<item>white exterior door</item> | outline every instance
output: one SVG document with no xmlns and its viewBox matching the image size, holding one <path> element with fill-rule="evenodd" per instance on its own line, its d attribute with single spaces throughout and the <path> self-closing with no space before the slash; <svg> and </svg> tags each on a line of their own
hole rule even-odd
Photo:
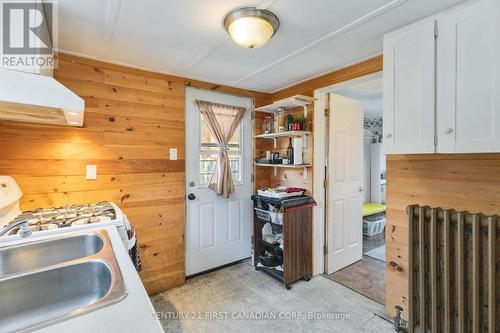
<svg viewBox="0 0 500 333">
<path fill-rule="evenodd" d="M 435 21 L 429 21 L 408 28 L 403 31 L 387 36 L 384 40 L 384 131 L 384 148 L 387 154 L 435 153 L 434 139 L 435 133 L 435 40 Z"/>
<path fill-rule="evenodd" d="M 363 185 L 362 173 L 363 151 L 363 125 L 364 111 L 361 103 L 339 95 L 330 94 L 330 104 L 328 170 L 328 266 L 327 274 L 330 274 L 362 259 L 362 209 Z"/>
<path fill-rule="evenodd" d="M 437 123 L 438 153 L 449 153 L 500 152 L 500 2 L 496 0 L 475 2 L 446 14 L 438 18 L 439 35 L 438 40 L 438 102 Z"/>
<path fill-rule="evenodd" d="M 186 93 L 186 191 L 187 195 L 186 230 L 186 275 L 191 275 L 246 258 L 251 256 L 251 236 L 252 204 L 251 200 L 252 188 L 251 180 L 252 166 L 252 136 L 251 115 L 253 103 L 250 98 L 242 97 L 211 91 L 187 88 Z M 232 168 L 236 191 L 227 199 L 217 196 L 207 185 L 218 155 L 218 148 L 215 140 L 211 135 L 194 103 L 197 99 L 211 102 L 244 107 L 248 109 L 239 127 L 229 145 L 229 155 Z"/>
</svg>

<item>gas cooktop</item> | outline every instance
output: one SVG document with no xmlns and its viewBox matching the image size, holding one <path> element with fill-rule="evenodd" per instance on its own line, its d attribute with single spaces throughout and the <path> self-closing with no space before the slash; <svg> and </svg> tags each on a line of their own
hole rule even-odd
<svg viewBox="0 0 500 333">
<path fill-rule="evenodd" d="M 13 222 L 16 222 L 20 220 L 27 220 L 30 228 L 33 231 L 39 231 L 55 229 L 59 228 L 111 221 L 116 219 L 116 213 L 114 207 L 108 202 L 100 202 L 93 204 L 83 204 L 71 205 L 55 208 L 49 208 L 45 209 L 41 208 L 24 212 L 16 217 Z M 19 231 L 14 229 L 11 234 L 15 234 Z"/>
</svg>

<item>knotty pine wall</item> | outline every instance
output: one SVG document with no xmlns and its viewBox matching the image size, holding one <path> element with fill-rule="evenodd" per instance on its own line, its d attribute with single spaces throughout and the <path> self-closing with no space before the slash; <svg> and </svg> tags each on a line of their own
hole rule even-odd
<svg viewBox="0 0 500 333">
<path fill-rule="evenodd" d="M 382 71 L 383 67 L 383 57 L 379 55 L 358 63 L 309 80 L 304 81 L 276 92 L 272 96 L 272 100 L 275 101 L 295 95 L 300 94 L 310 96 L 314 96 L 314 90 Z M 308 169 L 308 177 L 305 181 L 302 176 L 302 171 L 298 170 L 287 170 L 288 179 L 283 178 L 285 170 L 279 169 L 276 177 L 271 169 L 261 170 L 257 170 L 256 185 L 269 183 L 274 184 L 281 183 L 293 186 L 303 187 L 309 190 L 309 194 L 313 194 L 313 168 Z M 314 133 L 309 141 L 309 147 L 306 151 L 305 155 L 309 163 L 312 163 L 314 153 L 313 148 Z M 256 142 L 256 154 L 268 147 L 270 141 L 272 149 L 272 141 L 268 140 L 258 139 Z M 314 103 L 310 105 L 308 113 L 308 124 L 310 129 L 314 132 L 313 120 Z M 286 148 L 287 144 L 286 140 L 280 139 L 280 143 L 285 146 L 280 148 Z M 260 133 L 261 128 L 256 123 L 255 132 Z M 302 108 L 299 108 L 293 112 L 302 112 Z"/>
<path fill-rule="evenodd" d="M 115 202 L 123 209 L 136 229 L 143 259 L 143 269 L 141 277 L 148 292 L 153 294 L 184 283 L 185 274 L 184 270 L 185 152 L 184 94 L 185 85 L 254 97 L 256 106 L 271 103 L 270 95 L 259 93 L 125 67 L 64 54 L 59 54 L 59 67 L 55 72 L 55 78 L 84 99 L 86 104 L 84 127 L 78 128 L 0 121 L 0 174 L 14 176 L 24 193 L 21 203 L 22 210 L 78 203 L 90 203 L 106 200 Z M 88 163 L 97 165 L 97 181 L 85 181 L 85 167 Z M 178 161 L 169 161 L 169 148 L 178 148 Z"/>
<path fill-rule="evenodd" d="M 401 305 L 404 309 L 403 316 L 407 319 L 408 271 L 408 218 L 406 212 L 406 206 L 413 204 L 428 205 L 432 207 L 452 208 L 456 210 L 467 210 L 474 213 L 478 212 L 490 215 L 500 214 L 500 154 L 434 154 L 430 155 L 389 155 L 387 162 L 387 213 L 386 236 L 387 255 L 386 294 L 386 309 L 393 317 L 395 305 Z"/>
<path fill-rule="evenodd" d="M 255 184 L 256 189 L 263 187 L 271 187 L 279 184 L 303 188 L 307 189 L 307 194 L 312 195 L 313 189 L 313 168 L 308 168 L 307 180 L 303 176 L 303 169 L 289 169 L 277 168 L 276 176 L 274 173 L 274 168 L 256 167 L 255 170 L 256 179 Z M 272 152 L 279 152 L 281 156 L 285 156 L 289 142 L 288 138 L 277 138 L 277 148 L 274 149 L 273 140 L 267 139 L 257 138 L 255 144 L 255 154 L 256 158 L 265 156 L 266 149 Z M 314 105 L 313 103 L 308 106 L 307 126 L 307 130 L 312 132 L 313 134 L 308 136 L 308 145 L 303 151 L 303 158 L 306 163 L 313 164 L 313 159 L 314 128 L 313 123 Z M 257 135 L 262 133 L 262 117 L 266 114 L 262 113 L 257 113 L 254 124 L 254 131 Z M 303 115 L 303 107 L 298 107 L 284 114 Z"/>
</svg>

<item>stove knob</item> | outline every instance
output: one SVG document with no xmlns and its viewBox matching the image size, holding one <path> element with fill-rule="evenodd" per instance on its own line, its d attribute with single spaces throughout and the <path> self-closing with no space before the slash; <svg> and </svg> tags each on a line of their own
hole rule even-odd
<svg viewBox="0 0 500 333">
<path fill-rule="evenodd" d="M 188 199 L 191 200 L 191 201 L 196 199 L 196 198 L 195 194 L 191 193 L 188 195 Z"/>
</svg>

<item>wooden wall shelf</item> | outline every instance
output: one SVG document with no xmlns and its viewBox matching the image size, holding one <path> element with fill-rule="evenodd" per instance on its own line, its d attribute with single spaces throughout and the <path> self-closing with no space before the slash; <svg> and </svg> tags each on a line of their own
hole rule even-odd
<svg viewBox="0 0 500 333">
<path fill-rule="evenodd" d="M 309 104 L 313 103 L 314 99 L 313 97 L 302 95 L 296 95 L 291 97 L 279 100 L 271 104 L 260 107 L 254 110 L 258 112 L 275 113 L 280 109 L 285 109 L 285 110 L 294 108 L 298 107 L 302 107 L 306 108 Z"/>
<path fill-rule="evenodd" d="M 253 137 L 258 138 L 273 139 L 277 138 L 288 137 L 304 137 L 313 133 L 309 131 L 286 131 L 284 132 L 271 133 L 265 134 L 256 135 Z"/>
<path fill-rule="evenodd" d="M 310 164 L 303 164 L 299 165 L 295 164 L 273 164 L 255 163 L 254 165 L 257 167 L 270 167 L 274 168 L 274 173 L 276 176 L 277 172 L 277 168 L 296 169 L 303 169 L 303 175 L 304 179 L 307 179 L 308 175 L 308 168 L 310 168 L 313 166 Z"/>
<path fill-rule="evenodd" d="M 311 141 L 314 135 L 312 120 L 312 112 L 308 112 L 308 108 L 312 108 L 315 98 L 304 95 L 295 95 L 283 99 L 277 100 L 270 104 L 263 106 L 254 109 L 254 120 L 253 124 L 254 130 L 253 142 L 255 158 L 262 156 L 265 152 L 269 151 L 278 152 L 282 155 L 286 155 L 286 149 L 288 145 L 288 138 L 293 138 L 302 141 L 303 160 L 304 164 L 300 165 L 281 165 L 254 163 L 254 174 L 255 175 L 254 190 L 264 187 L 268 187 L 278 184 L 303 188 L 312 193 L 312 177 L 312 164 L 304 163 L 312 161 L 313 154 Z M 284 123 L 289 115 L 294 117 L 303 115 L 306 119 L 306 130 L 301 130 L 278 132 L 279 126 L 288 126 L 281 124 L 278 126 L 275 133 L 263 134 L 263 125 L 266 120 L 277 119 L 282 117 L 285 118 L 279 121 Z"/>
<path fill-rule="evenodd" d="M 295 164 L 273 164 L 259 163 L 255 163 L 255 166 L 262 167 L 266 167 L 285 168 L 297 169 L 304 168 L 309 168 L 313 166 L 310 164 L 299 164 L 301 165 Z"/>
</svg>

